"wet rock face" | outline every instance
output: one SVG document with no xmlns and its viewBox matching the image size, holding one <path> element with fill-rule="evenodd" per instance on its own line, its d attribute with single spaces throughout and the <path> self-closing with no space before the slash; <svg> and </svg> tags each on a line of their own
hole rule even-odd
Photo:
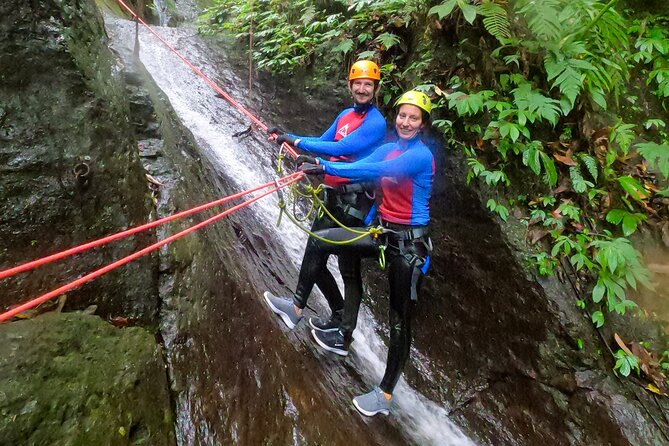
<svg viewBox="0 0 669 446">
<path fill-rule="evenodd" d="M 465 184 L 462 163 L 454 156 L 440 154 L 432 202 L 431 232 L 434 243 L 431 271 L 424 284 L 415 317 L 414 332 L 416 350 L 430 361 L 427 366 L 433 375 L 422 374 L 416 356 L 406 370 L 406 377 L 411 383 L 449 406 L 454 419 L 483 444 L 527 445 L 542 444 L 578 445 L 586 444 L 665 445 L 666 413 L 650 395 L 631 382 L 617 379 L 611 372 L 613 364 L 600 353 L 606 349 L 588 320 L 576 308 L 574 291 L 554 278 L 540 282 L 530 275 L 522 262 L 523 254 L 510 226 L 500 227 L 484 208 L 478 195 Z M 379 274 L 369 272 L 377 288 L 372 290 L 372 295 L 387 296 L 384 280 L 373 279 Z M 385 299 L 379 298 L 374 311 L 384 320 Z M 578 350 L 575 339 L 582 339 L 586 348 Z"/>
<path fill-rule="evenodd" d="M 93 1 L 31 1 L 7 0 L 0 5 L 0 197 L 0 268 L 13 266 L 145 222 L 150 212 L 144 175 L 140 166 L 132 129 L 127 118 L 127 103 L 116 77 L 100 16 Z M 99 315 L 123 314 L 146 322 L 155 321 L 157 309 L 155 261 L 146 256 L 69 293 L 66 300 L 69 307 L 83 308 L 92 303 L 97 304 Z M 146 245 L 155 237 L 150 234 L 134 237 L 19 276 L 0 285 L 0 310 L 26 300 L 94 270 Z"/>
<path fill-rule="evenodd" d="M 118 329 L 95 316 L 89 316 L 78 313 L 58 314 L 54 313 L 35 319 L 0 325 L 0 444 L 15 445 L 51 445 L 64 444 L 99 445 L 128 445 L 132 444 L 167 445 L 175 443 L 165 367 L 160 350 L 152 334 L 139 327 Z"/>
</svg>

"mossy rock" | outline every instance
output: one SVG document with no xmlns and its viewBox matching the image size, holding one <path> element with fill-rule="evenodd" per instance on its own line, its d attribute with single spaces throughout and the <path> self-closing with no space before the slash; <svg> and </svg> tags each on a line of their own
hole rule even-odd
<svg viewBox="0 0 669 446">
<path fill-rule="evenodd" d="M 171 445 L 175 443 L 166 372 L 162 356 L 153 335 L 141 328 L 116 328 L 98 317 L 75 313 L 45 315 L 34 319 L 0 325 L 0 445 Z"/>
</svg>

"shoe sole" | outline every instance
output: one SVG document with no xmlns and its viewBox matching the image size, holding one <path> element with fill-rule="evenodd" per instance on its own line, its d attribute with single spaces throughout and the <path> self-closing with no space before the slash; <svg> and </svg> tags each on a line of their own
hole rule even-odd
<svg viewBox="0 0 669 446">
<path fill-rule="evenodd" d="M 389 410 L 385 409 L 373 412 L 368 411 L 361 408 L 355 399 L 353 399 L 353 403 L 356 409 L 362 414 L 366 416 L 370 417 L 374 416 L 378 414 L 389 415 Z"/>
<path fill-rule="evenodd" d="M 337 354 L 341 356 L 345 356 L 349 355 L 347 350 L 339 349 L 332 347 L 329 346 L 321 341 L 316 335 L 316 330 L 311 330 L 312 336 L 318 345 L 324 349 L 333 353 Z"/>
<path fill-rule="evenodd" d="M 267 305 L 271 308 L 273 312 L 279 316 L 289 329 L 294 329 L 296 325 L 291 320 L 289 316 L 284 312 L 273 305 L 271 301 L 270 297 L 276 297 L 267 291 L 263 295 Z"/>
<path fill-rule="evenodd" d="M 336 327 L 327 329 L 323 329 L 318 327 L 313 324 L 312 319 L 313 318 L 309 318 L 309 326 L 313 329 L 317 331 L 326 333 L 327 332 L 333 332 L 338 330 L 340 328 Z"/>
</svg>

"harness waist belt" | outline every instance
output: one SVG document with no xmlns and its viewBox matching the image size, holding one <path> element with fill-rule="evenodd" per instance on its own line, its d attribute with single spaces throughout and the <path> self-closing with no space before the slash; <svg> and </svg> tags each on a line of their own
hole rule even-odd
<svg viewBox="0 0 669 446">
<path fill-rule="evenodd" d="M 337 192 L 345 194 L 348 193 L 360 193 L 365 192 L 371 188 L 370 184 L 366 183 L 353 183 L 349 184 L 346 184 L 336 187 Z"/>
<path fill-rule="evenodd" d="M 382 222 L 382 226 L 390 230 L 392 235 L 402 240 L 408 240 L 406 241 L 417 239 L 428 235 L 428 226 L 418 226 L 414 227 L 395 224 L 390 223 L 386 222 Z"/>
</svg>

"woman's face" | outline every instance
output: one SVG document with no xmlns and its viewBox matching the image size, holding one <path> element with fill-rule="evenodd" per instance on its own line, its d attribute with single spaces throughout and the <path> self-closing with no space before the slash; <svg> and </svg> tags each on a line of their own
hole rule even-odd
<svg viewBox="0 0 669 446">
<path fill-rule="evenodd" d="M 422 115 L 421 109 L 416 106 L 409 104 L 402 104 L 399 108 L 395 123 L 396 129 L 398 134 L 401 139 L 410 139 L 416 136 L 423 128 Z"/>
</svg>

